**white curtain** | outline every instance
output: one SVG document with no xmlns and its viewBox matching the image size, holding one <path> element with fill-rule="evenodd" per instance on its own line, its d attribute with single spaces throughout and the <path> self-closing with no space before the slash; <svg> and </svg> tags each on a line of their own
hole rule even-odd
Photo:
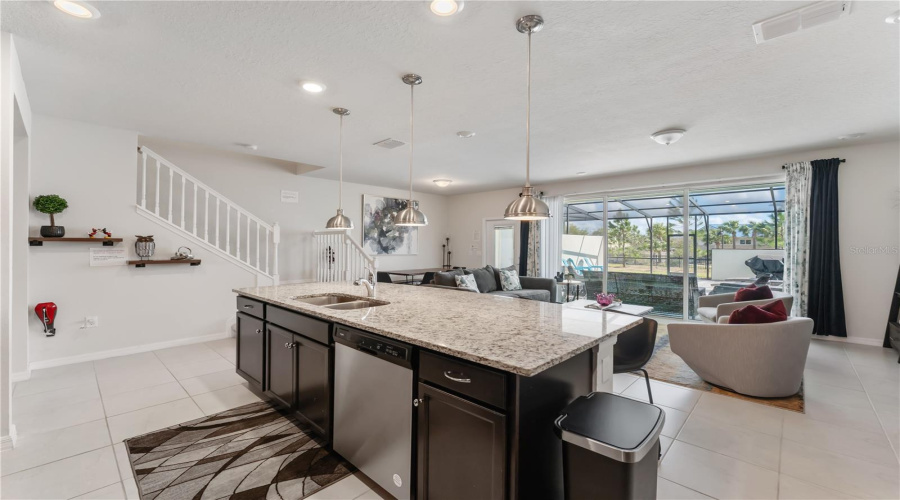
<svg viewBox="0 0 900 500">
<path fill-rule="evenodd" d="M 808 282 L 809 267 L 808 263 L 809 239 L 809 206 L 811 187 L 812 167 L 811 162 L 800 162 L 784 165 L 787 172 L 786 179 L 785 220 L 784 237 L 785 258 L 784 290 L 793 296 L 792 316 L 806 316 L 807 312 Z"/>
<path fill-rule="evenodd" d="M 550 209 L 551 218 L 543 222 L 540 226 L 540 268 L 542 277 L 554 277 L 561 267 L 562 239 L 564 219 L 564 209 L 563 196 L 548 197 L 543 199 L 548 205 Z"/>
</svg>

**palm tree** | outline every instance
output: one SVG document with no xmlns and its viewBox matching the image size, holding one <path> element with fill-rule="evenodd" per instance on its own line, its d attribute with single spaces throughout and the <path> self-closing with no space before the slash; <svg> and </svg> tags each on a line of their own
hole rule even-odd
<svg viewBox="0 0 900 500">
<path fill-rule="evenodd" d="M 726 231 L 719 227 L 711 228 L 709 232 L 710 236 L 710 241 L 714 243 L 717 249 L 722 247 L 727 237 Z"/>
<path fill-rule="evenodd" d="M 734 220 L 730 220 L 723 223 L 718 226 L 720 228 L 726 233 L 731 235 L 732 243 L 732 248 L 735 249 L 736 247 L 736 240 L 737 234 L 741 229 L 741 225 L 738 221 Z"/>
<path fill-rule="evenodd" d="M 783 248 L 784 241 L 785 213 L 783 211 L 775 213 L 769 215 L 767 223 L 770 231 L 770 235 L 775 235 L 777 240 Z M 777 235 L 775 230 L 777 226 Z"/>
<path fill-rule="evenodd" d="M 750 222 L 741 227 L 745 234 L 750 234 L 752 241 L 752 248 L 757 249 L 757 242 L 758 238 L 765 237 L 769 235 L 773 229 L 770 226 L 768 222 L 764 221 L 758 221 L 756 222 Z"/>
</svg>

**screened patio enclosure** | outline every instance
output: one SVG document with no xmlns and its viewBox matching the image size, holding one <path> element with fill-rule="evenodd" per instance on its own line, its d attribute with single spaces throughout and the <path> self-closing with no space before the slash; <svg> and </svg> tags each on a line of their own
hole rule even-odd
<svg viewBox="0 0 900 500">
<path fill-rule="evenodd" d="M 617 293 L 624 300 L 653 306 L 656 313 L 688 318 L 695 317 L 697 297 L 753 280 L 757 274 L 744 263 L 755 256 L 772 262 L 783 260 L 785 190 L 783 183 L 710 189 L 683 189 L 643 194 L 583 196 L 566 198 L 561 270 L 577 275 L 585 284 L 589 296 L 602 291 Z M 584 248 L 600 248 L 596 255 L 586 254 Z M 584 244 L 589 239 L 595 240 L 593 245 Z"/>
</svg>

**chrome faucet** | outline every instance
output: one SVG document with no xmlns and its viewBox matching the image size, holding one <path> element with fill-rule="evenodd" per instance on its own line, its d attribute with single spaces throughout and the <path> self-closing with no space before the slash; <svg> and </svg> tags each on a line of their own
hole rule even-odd
<svg viewBox="0 0 900 500">
<path fill-rule="evenodd" d="M 354 281 L 354 285 L 365 285 L 367 292 L 369 298 L 376 298 L 376 283 L 377 283 L 374 272 L 368 268 L 368 279 L 361 278 Z"/>
</svg>

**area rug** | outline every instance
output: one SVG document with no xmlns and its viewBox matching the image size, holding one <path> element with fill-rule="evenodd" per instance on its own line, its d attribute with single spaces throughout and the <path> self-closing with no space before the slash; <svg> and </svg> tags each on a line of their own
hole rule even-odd
<svg viewBox="0 0 900 500">
<path fill-rule="evenodd" d="M 258 402 L 133 438 L 125 441 L 129 459 L 143 500 L 195 500 L 229 498 L 234 500 L 271 499 L 299 500 L 350 474 L 353 466 L 324 448 L 320 440 L 304 431 L 303 425 L 266 402 Z"/>
<path fill-rule="evenodd" d="M 714 393 L 759 404 L 770 406 L 797 412 L 804 413 L 804 399 L 802 384 L 799 393 L 793 396 L 784 398 L 758 398 L 742 395 L 727 389 L 710 384 L 702 379 L 683 361 L 681 357 L 673 353 L 669 345 L 669 337 L 666 325 L 660 322 L 657 334 L 657 339 L 653 355 L 645 367 L 649 375 L 653 379 L 695 389 Z"/>
</svg>

